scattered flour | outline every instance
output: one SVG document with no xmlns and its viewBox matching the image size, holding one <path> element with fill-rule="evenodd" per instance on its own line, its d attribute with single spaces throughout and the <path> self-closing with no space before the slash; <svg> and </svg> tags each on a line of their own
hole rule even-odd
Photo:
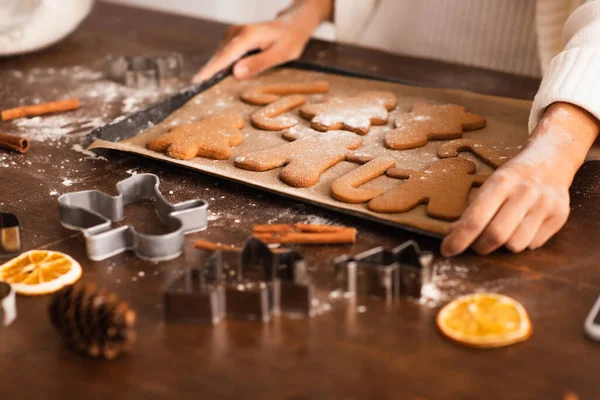
<svg viewBox="0 0 600 400">
<path fill-rule="evenodd" d="M 108 161 L 105 157 L 97 155 L 97 154 L 91 151 L 84 148 L 79 144 L 75 144 L 70 148 L 74 151 L 82 154 L 86 156 L 86 159 L 101 160 Z"/>
<path fill-rule="evenodd" d="M 102 71 L 79 65 L 60 69 L 50 68 L 35 68 L 25 71 L 8 71 L 9 79 L 19 81 L 34 89 L 17 99 L 17 103 L 10 106 L 19 106 L 42 103 L 77 96 L 81 105 L 78 110 L 29 118 L 23 118 L 12 121 L 8 127 L 13 133 L 23 135 L 34 141 L 54 142 L 65 137 L 82 136 L 92 130 L 108 123 L 119 116 L 140 110 L 182 88 L 186 82 L 181 82 L 156 89 L 140 89 L 128 87 L 104 78 Z"/>
<path fill-rule="evenodd" d="M 332 221 L 326 218 L 320 216 L 314 215 L 310 215 L 305 217 L 303 222 L 308 224 L 325 225 L 332 225 L 333 223 Z"/>
<path fill-rule="evenodd" d="M 62 182 L 63 185 L 69 187 L 73 185 L 73 181 L 71 179 L 65 178 Z"/>
</svg>

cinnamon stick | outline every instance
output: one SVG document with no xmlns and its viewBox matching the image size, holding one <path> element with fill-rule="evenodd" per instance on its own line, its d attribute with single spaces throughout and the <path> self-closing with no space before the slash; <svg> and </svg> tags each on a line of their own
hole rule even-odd
<svg viewBox="0 0 600 400">
<path fill-rule="evenodd" d="M 34 105 L 19 107 L 2 111 L 0 114 L 2 122 L 24 117 L 30 117 L 59 112 L 74 110 L 79 108 L 79 100 L 75 97 L 70 99 Z"/>
<path fill-rule="evenodd" d="M 207 251 L 214 251 L 218 250 L 229 251 L 238 251 L 241 249 L 232 245 L 227 245 L 220 243 L 213 242 L 205 240 L 199 240 L 194 241 L 194 246 L 199 249 Z"/>
<path fill-rule="evenodd" d="M 5 133 L 0 132 L 0 148 L 3 149 L 14 151 L 24 154 L 28 151 L 30 147 L 30 143 L 28 139 L 16 135 Z"/>
<path fill-rule="evenodd" d="M 349 228 L 342 226 L 321 225 L 315 224 L 307 224 L 297 223 L 292 226 L 298 231 L 303 232 L 323 233 L 330 232 L 338 232 Z"/>
<path fill-rule="evenodd" d="M 254 236 L 269 244 L 271 243 L 290 244 L 311 244 L 315 245 L 338 244 L 350 244 L 355 243 L 357 231 L 353 228 L 346 228 L 333 232 L 316 233 L 308 232 L 288 232 L 280 234 L 264 233 L 255 233 Z"/>
<path fill-rule="evenodd" d="M 289 232 L 294 231 L 294 227 L 290 224 L 263 224 L 259 225 L 253 225 L 253 233 L 278 233 Z"/>
<path fill-rule="evenodd" d="M 341 226 L 322 225 L 316 224 L 310 224 L 297 223 L 293 224 L 271 224 L 253 225 L 253 232 L 258 234 L 265 233 L 274 233 L 297 232 L 309 232 L 318 233 L 333 232 L 337 232 L 341 230 L 347 229 L 347 227 Z"/>
</svg>

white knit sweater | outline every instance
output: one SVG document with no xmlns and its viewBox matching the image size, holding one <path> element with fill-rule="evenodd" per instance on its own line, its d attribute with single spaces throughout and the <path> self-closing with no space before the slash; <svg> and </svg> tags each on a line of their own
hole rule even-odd
<svg viewBox="0 0 600 400">
<path fill-rule="evenodd" d="M 537 48 L 540 67 L 544 73 L 542 83 L 533 104 L 529 124 L 530 132 L 534 129 L 547 107 L 554 102 L 568 102 L 582 107 L 600 119 L 600 0 L 521 0 L 525 1 L 535 1 L 535 32 L 537 39 Z M 337 39 L 346 42 L 359 42 L 376 8 L 378 0 L 336 0 L 335 9 L 335 20 Z M 514 45 L 521 44 L 525 38 L 513 37 Z M 497 17 L 490 9 L 490 27 Z M 490 36 L 490 42 L 496 45 L 500 42 L 497 37 Z M 444 35 L 443 30 L 437 29 L 440 35 Z M 477 60 L 477 57 L 470 57 L 469 60 Z M 480 66 L 487 66 L 482 61 Z M 453 2 L 459 4 L 459 0 Z"/>
</svg>

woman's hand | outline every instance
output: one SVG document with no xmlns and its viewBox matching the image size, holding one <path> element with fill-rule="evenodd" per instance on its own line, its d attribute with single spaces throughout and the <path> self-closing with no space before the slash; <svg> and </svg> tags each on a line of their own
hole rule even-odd
<svg viewBox="0 0 600 400">
<path fill-rule="evenodd" d="M 277 19 L 264 23 L 230 27 L 225 33 L 222 41 L 216 53 L 192 80 L 195 84 L 210 78 L 219 71 L 228 67 L 234 63 L 233 74 L 236 78 L 246 78 L 254 76 L 267 69 L 297 58 L 301 55 L 315 28 L 324 20 L 329 17 L 332 11 L 332 0 L 296 0 L 290 7 L 282 12 Z M 237 61 L 248 52 L 257 49 L 261 52 L 256 54 Z"/>
<path fill-rule="evenodd" d="M 483 186 L 475 199 L 459 220 L 453 224 L 441 247 L 442 254 L 448 257 L 463 253 L 470 245 L 478 254 L 489 254 L 503 245 L 514 252 L 538 248 L 545 244 L 566 222 L 570 211 L 568 190 L 576 172 L 583 162 L 588 151 L 598 134 L 598 120 L 582 109 L 566 103 L 556 103 L 549 107 L 524 149 L 513 159 L 496 171 Z"/>
</svg>

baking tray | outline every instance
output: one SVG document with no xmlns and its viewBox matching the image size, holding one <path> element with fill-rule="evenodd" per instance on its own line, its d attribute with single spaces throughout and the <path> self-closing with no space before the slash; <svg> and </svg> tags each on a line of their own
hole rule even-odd
<svg viewBox="0 0 600 400">
<path fill-rule="evenodd" d="M 120 118 L 102 127 L 96 129 L 89 134 L 92 140 L 99 140 L 113 143 L 132 138 L 158 124 L 197 95 L 207 91 L 227 78 L 231 75 L 231 67 L 217 74 L 210 80 L 199 85 L 191 86 L 160 102 L 152 105 L 146 109 Z M 513 109 L 519 109 L 519 123 L 525 128 L 525 121 L 521 121 L 523 110 L 527 109 L 530 103 L 522 100 L 508 99 L 457 91 L 446 89 L 427 89 L 420 85 L 404 80 L 368 74 L 337 68 L 319 65 L 301 61 L 293 61 L 280 66 L 279 70 L 296 70 L 327 74 L 332 74 L 339 77 L 358 78 L 364 80 L 397 84 L 423 88 L 424 91 L 429 90 L 439 93 L 457 93 L 463 93 L 468 96 L 492 99 L 499 104 L 505 103 Z M 346 204 L 334 205 L 296 195 L 292 192 L 299 190 L 290 188 L 284 192 L 258 184 L 252 182 L 248 182 L 234 173 L 224 178 L 254 187 L 335 211 L 417 233 L 439 238 L 444 235 L 444 227 L 448 227 L 446 222 L 438 221 L 434 230 L 429 225 L 424 228 L 387 219 L 389 214 L 372 215 L 361 210 L 356 210 L 339 207 L 351 206 Z M 163 157 L 158 160 L 172 163 L 216 176 L 224 177 L 217 172 L 184 165 L 180 162 Z M 474 158 L 469 158 L 478 164 L 478 168 L 486 168 Z M 133 152 L 133 154 L 150 157 L 150 155 Z M 91 147 L 112 148 L 105 145 Z M 243 170 L 239 170 L 239 175 L 243 174 Z M 133 151 L 121 149 L 116 149 L 129 152 Z M 526 137 L 526 132 L 522 136 Z"/>
<path fill-rule="evenodd" d="M 92 130 L 88 135 L 91 141 L 99 139 L 114 142 L 142 133 L 148 126 L 157 124 L 198 94 L 207 90 L 232 74 L 233 67 L 229 67 L 203 83 L 186 87 L 177 93 L 142 110 L 120 117 L 105 125 Z M 424 86 L 418 83 L 400 79 L 358 72 L 346 69 L 321 65 L 295 59 L 276 68 L 288 68 L 320 72 L 358 78 L 397 83 L 414 86 Z"/>
</svg>

